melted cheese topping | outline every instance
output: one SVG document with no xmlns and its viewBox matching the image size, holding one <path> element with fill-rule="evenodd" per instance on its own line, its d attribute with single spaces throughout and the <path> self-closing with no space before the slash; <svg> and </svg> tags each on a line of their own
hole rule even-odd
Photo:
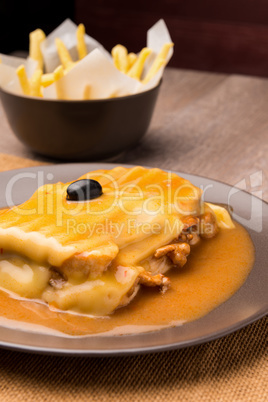
<svg viewBox="0 0 268 402">
<path fill-rule="evenodd" d="M 29 265 L 27 264 L 23 264 L 22 267 L 18 267 L 13 263 L 10 262 L 6 260 L 2 260 L 4 261 L 0 261 L 0 270 L 2 274 L 6 274 L 10 276 L 12 280 L 14 280 L 18 282 L 19 283 L 24 284 L 31 283 L 33 279 L 33 271 Z"/>
<path fill-rule="evenodd" d="M 23 297 L 34 298 L 41 298 L 43 291 L 47 288 L 50 275 L 48 268 L 34 263 L 24 258 L 9 254 L 4 254 L 0 256 L 0 286 Z"/>
<path fill-rule="evenodd" d="M 26 232 L 17 227 L 1 228 L 0 226 L 0 243 L 2 249 L 9 250 L 28 257 L 37 262 L 46 262 L 52 265 L 60 266 L 62 262 L 73 254 L 75 250 L 75 248 L 71 246 L 62 246 L 54 237 L 47 237 L 43 234 L 35 231 L 31 232 Z"/>
<path fill-rule="evenodd" d="M 89 178 L 99 181 L 103 188 L 103 195 L 98 198 L 85 202 L 71 202 L 66 200 L 66 190 L 69 184 L 58 183 L 46 185 L 38 189 L 28 201 L 0 215 L 0 247 L 20 254 L 40 263 L 48 263 L 58 267 L 70 256 L 79 253 L 88 252 L 112 243 L 116 245 L 122 251 L 118 261 L 121 265 L 131 264 L 135 253 L 135 261 L 139 261 L 147 257 L 160 245 L 166 244 L 181 232 L 180 216 L 191 213 L 197 216 L 200 212 L 200 201 L 201 191 L 189 182 L 172 173 L 165 172 L 159 169 L 147 169 L 140 167 L 129 169 L 119 167 L 111 170 L 100 170 L 86 174 L 83 178 Z"/>
</svg>

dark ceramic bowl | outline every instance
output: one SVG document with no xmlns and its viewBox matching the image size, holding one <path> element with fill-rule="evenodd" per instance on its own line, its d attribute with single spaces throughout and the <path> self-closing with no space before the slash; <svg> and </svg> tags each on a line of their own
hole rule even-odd
<svg viewBox="0 0 268 402">
<path fill-rule="evenodd" d="M 148 91 L 133 95 L 117 98 L 97 100 L 46 100 L 37 98 L 20 96 L 0 89 L 0 97 L 10 125 L 16 136 L 33 151 L 46 156 L 63 160 L 96 160 L 110 158 L 133 146 L 146 132 L 150 123 L 161 83 L 158 86 Z"/>
</svg>

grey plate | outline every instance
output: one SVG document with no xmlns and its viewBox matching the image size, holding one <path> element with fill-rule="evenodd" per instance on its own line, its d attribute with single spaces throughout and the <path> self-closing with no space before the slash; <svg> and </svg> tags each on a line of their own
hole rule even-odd
<svg viewBox="0 0 268 402">
<path fill-rule="evenodd" d="M 178 327 L 164 329 L 148 333 L 119 336 L 95 336 L 79 338 L 68 338 L 50 335 L 43 335 L 21 330 L 0 327 L 0 346 L 11 349 L 33 352 L 68 355 L 101 356 L 128 354 L 133 354 L 167 350 L 195 345 L 216 339 L 231 333 L 251 323 L 267 314 L 268 308 L 267 290 L 268 286 L 267 252 L 268 236 L 268 204 L 245 192 L 216 181 L 201 177 L 177 172 L 197 186 L 201 186 L 205 192 L 205 200 L 217 203 L 229 204 L 233 209 L 233 215 L 235 219 L 246 227 L 250 234 L 256 250 L 256 258 L 254 266 L 244 285 L 236 292 L 234 296 L 204 317 Z M 91 170 L 114 168 L 115 164 L 98 164 L 70 164 L 23 169 L 0 173 L 0 208 L 6 207 L 11 201 L 15 204 L 23 202 L 29 198 L 39 185 L 59 181 L 70 181 Z M 12 192 L 8 201 L 6 197 L 6 190 L 12 188 Z"/>
</svg>

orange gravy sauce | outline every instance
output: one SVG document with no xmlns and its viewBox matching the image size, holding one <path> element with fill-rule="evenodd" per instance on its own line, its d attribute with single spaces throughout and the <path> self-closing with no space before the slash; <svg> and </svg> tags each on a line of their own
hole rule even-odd
<svg viewBox="0 0 268 402">
<path fill-rule="evenodd" d="M 123 333 L 140 332 L 165 326 L 173 326 L 180 323 L 195 320 L 203 316 L 231 297 L 241 286 L 246 279 L 254 263 L 254 247 L 247 232 L 243 227 L 236 223 L 236 228 L 229 230 L 221 230 L 215 238 L 207 240 L 202 240 L 201 244 L 191 250 L 191 254 L 186 265 L 180 270 L 174 269 L 167 274 L 171 280 L 171 288 L 163 296 L 157 289 L 149 288 L 142 288 L 134 300 L 126 307 L 120 309 L 110 316 L 105 318 L 93 318 L 61 312 L 53 312 L 47 306 L 31 301 L 13 299 L 6 293 L 0 290 L 0 323 L 6 319 L 19 321 L 18 327 L 23 329 L 23 323 L 41 325 L 41 332 L 46 333 L 46 327 L 66 334 L 75 336 L 109 332 Z"/>
</svg>

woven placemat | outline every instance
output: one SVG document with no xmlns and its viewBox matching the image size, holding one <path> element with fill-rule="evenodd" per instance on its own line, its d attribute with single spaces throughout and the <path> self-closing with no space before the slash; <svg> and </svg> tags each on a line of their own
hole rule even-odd
<svg viewBox="0 0 268 402">
<path fill-rule="evenodd" d="M 64 401 L 68 400 L 81 401 L 209 401 L 220 401 L 224 402 L 237 401 L 268 401 L 267 317 L 266 317 L 226 337 L 198 346 L 167 352 L 135 356 L 103 358 L 87 358 L 34 355 L 4 350 L 0 350 L 0 400 L 5 402 L 14 401 Z M 0 154 L 0 171 L 9 166 L 9 169 L 36 165 L 39 163 L 23 159 Z"/>
<path fill-rule="evenodd" d="M 224 402 L 241 401 L 267 401 L 267 356 L 265 350 L 267 339 L 267 320 L 265 318 L 233 334 L 218 340 L 198 346 L 179 350 L 154 354 L 125 357 L 99 358 L 54 357 L 50 356 L 33 355 L 2 350 L 0 356 L 0 397 L 2 401 L 64 401 L 68 400 L 83 401 L 154 401 L 220 401 Z"/>
</svg>

